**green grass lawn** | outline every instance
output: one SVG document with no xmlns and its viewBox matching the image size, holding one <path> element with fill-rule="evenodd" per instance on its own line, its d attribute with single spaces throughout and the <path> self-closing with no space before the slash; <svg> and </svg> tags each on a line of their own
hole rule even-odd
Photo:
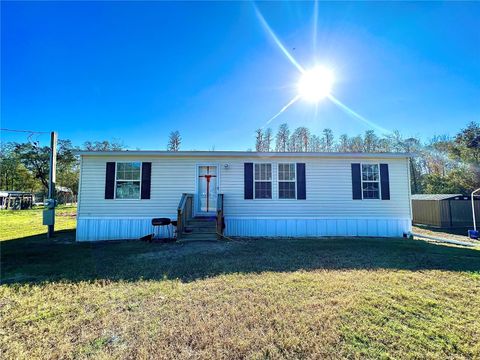
<svg viewBox="0 0 480 360">
<path fill-rule="evenodd" d="M 21 212 L 0 212 L 1 246 L 0 331 L 2 358 L 186 358 L 190 359 L 357 358 L 394 358 L 469 359 L 480 358 L 480 250 L 441 246 L 409 239 L 345 238 L 303 239 L 254 239 L 236 242 L 151 244 L 136 241 L 87 244 L 74 243 L 74 218 L 68 215 L 57 217 L 57 227 L 63 229 L 55 239 L 47 240 L 44 233 L 39 210 Z M 74 208 L 58 210 L 71 215 Z"/>
<path fill-rule="evenodd" d="M 41 234 L 47 232 L 47 227 L 42 224 L 42 212 L 43 208 L 36 208 L 32 210 L 13 211 L 13 210 L 0 211 L 0 241 L 11 240 Z M 74 230 L 76 226 L 76 206 L 59 206 L 56 210 L 55 229 L 60 231 L 65 230 Z"/>
</svg>

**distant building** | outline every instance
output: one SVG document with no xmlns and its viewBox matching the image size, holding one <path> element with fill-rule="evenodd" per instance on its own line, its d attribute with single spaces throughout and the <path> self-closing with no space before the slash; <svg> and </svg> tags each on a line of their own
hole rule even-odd
<svg viewBox="0 0 480 360">
<path fill-rule="evenodd" d="M 58 202 L 58 204 L 62 204 L 75 203 L 76 201 L 76 197 L 71 189 L 61 186 L 56 186 L 56 199 Z"/>
<path fill-rule="evenodd" d="M 30 192 L 12 191 L 0 191 L 0 209 L 20 210 L 29 209 L 31 208 L 34 202 L 34 194 Z"/>
</svg>

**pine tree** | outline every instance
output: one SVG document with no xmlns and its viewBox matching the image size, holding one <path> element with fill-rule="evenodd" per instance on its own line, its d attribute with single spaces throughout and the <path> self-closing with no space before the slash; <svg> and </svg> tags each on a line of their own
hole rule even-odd
<svg viewBox="0 0 480 360">
<path fill-rule="evenodd" d="M 181 143 L 181 136 L 179 131 L 177 130 L 172 132 L 171 132 L 169 137 L 169 141 L 167 146 L 167 150 L 170 151 L 179 151 Z"/>
</svg>

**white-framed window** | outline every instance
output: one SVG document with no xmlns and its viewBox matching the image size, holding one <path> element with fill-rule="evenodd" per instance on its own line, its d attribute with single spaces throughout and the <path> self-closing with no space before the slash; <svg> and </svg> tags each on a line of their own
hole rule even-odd
<svg viewBox="0 0 480 360">
<path fill-rule="evenodd" d="M 116 164 L 115 199 L 140 199 L 141 175 L 141 162 L 117 162 Z"/>
<path fill-rule="evenodd" d="M 380 181 L 379 164 L 361 164 L 362 196 L 363 199 L 380 199 Z"/>
<path fill-rule="evenodd" d="M 268 163 L 255 163 L 254 166 L 254 199 L 272 199 L 272 164 Z"/>
<path fill-rule="evenodd" d="M 296 163 L 278 163 L 278 199 L 296 199 Z"/>
</svg>

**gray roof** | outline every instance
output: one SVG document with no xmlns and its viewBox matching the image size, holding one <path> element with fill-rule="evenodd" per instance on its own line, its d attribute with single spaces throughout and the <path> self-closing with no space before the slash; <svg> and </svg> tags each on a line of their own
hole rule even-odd
<svg viewBox="0 0 480 360">
<path fill-rule="evenodd" d="M 454 198 L 459 196 L 463 198 L 463 194 L 416 194 L 411 196 L 412 201 L 413 200 L 446 200 Z"/>
<path fill-rule="evenodd" d="M 147 156 L 192 157 L 257 157 L 261 158 L 280 157 L 329 157 L 352 158 L 407 158 L 412 156 L 412 154 L 404 153 L 375 153 L 341 152 L 264 152 L 242 151 L 157 151 L 151 150 L 145 151 L 139 150 L 127 151 L 79 151 L 75 152 L 76 155 L 87 156 Z"/>
<path fill-rule="evenodd" d="M 0 190 L 0 197 L 14 196 L 27 195 L 31 195 L 34 193 L 28 192 L 17 191 L 9 190 Z"/>
<path fill-rule="evenodd" d="M 72 191 L 72 190 L 66 187 L 62 186 L 60 186 L 56 185 L 55 188 L 57 192 L 64 192 L 71 193 Z"/>
</svg>

